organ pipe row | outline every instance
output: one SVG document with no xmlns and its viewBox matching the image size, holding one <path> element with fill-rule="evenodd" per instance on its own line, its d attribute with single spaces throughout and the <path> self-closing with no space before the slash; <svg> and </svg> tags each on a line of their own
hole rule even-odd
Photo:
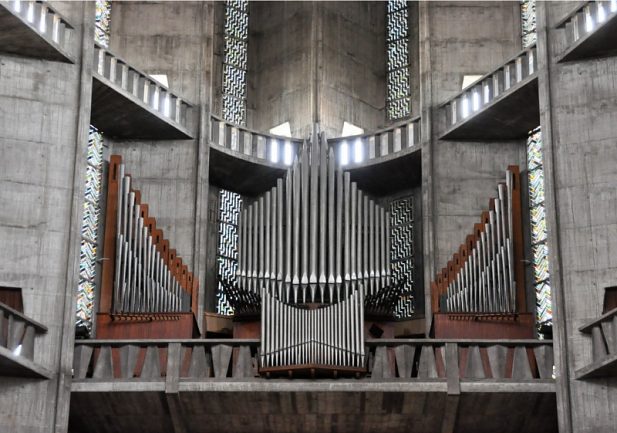
<svg viewBox="0 0 617 433">
<path fill-rule="evenodd" d="M 119 156 L 111 156 L 110 169 L 109 197 L 116 200 L 115 228 L 115 255 L 113 279 L 112 312 L 116 314 L 137 313 L 170 313 L 191 311 L 192 293 L 196 293 L 196 283 L 181 258 L 176 256 L 175 250 L 170 250 L 168 241 L 163 238 L 162 230 L 156 228 L 156 220 L 148 215 L 148 206 L 141 203 L 140 192 L 131 188 L 131 176 L 125 174 L 125 168 Z"/>
<path fill-rule="evenodd" d="M 318 142 L 304 145 L 299 158 L 295 160 L 283 179 L 278 180 L 276 186 L 250 203 L 244 205 L 240 214 L 238 247 L 239 251 L 237 278 L 239 286 L 258 294 L 262 287 L 269 288 L 278 299 L 289 303 L 326 302 L 333 303 L 343 300 L 361 284 L 367 293 L 375 293 L 390 283 L 390 214 L 373 199 L 359 189 L 356 183 L 351 181 L 349 173 L 336 168 L 334 154 L 322 134 Z"/>
<path fill-rule="evenodd" d="M 365 356 L 363 326 L 364 322 L 364 289 L 360 286 L 340 302 L 312 309 L 307 309 L 281 302 L 266 287 L 261 290 L 262 304 L 261 337 L 261 368 L 295 365 L 312 365 L 360 368 L 365 368 Z"/>
<path fill-rule="evenodd" d="M 440 308 L 442 312 L 453 313 L 517 313 L 517 285 L 525 287 L 523 279 L 518 276 L 516 267 L 520 266 L 521 258 L 515 258 L 515 239 L 522 236 L 520 220 L 520 178 L 518 167 L 511 166 L 506 172 L 505 183 L 498 184 L 497 197 L 489 201 L 490 210 L 482 214 L 481 223 L 475 224 L 473 234 L 467 236 L 466 241 L 434 282 L 432 289 L 440 295 Z"/>
</svg>

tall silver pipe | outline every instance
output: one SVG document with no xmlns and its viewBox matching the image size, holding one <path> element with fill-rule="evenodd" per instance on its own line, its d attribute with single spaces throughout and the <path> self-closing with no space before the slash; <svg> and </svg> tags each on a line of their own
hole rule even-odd
<svg viewBox="0 0 617 433">
<path fill-rule="evenodd" d="M 253 235 L 254 227 L 254 204 L 252 204 L 247 207 L 247 249 L 247 269 L 246 274 L 247 286 L 251 291 L 253 288 L 253 279 L 254 261 L 255 257 L 253 248 L 254 240 L 254 233 Z"/>
<path fill-rule="evenodd" d="M 358 281 L 361 282 L 363 275 L 363 264 L 362 255 L 364 249 L 363 242 L 363 196 L 362 192 L 358 188 L 357 201 L 357 220 L 356 243 L 357 250 L 356 253 L 356 273 Z"/>
<path fill-rule="evenodd" d="M 350 259 L 351 240 L 350 237 L 351 214 L 350 209 L 351 204 L 350 200 L 351 192 L 350 172 L 344 172 L 344 191 L 343 195 L 344 213 L 344 263 L 343 268 L 344 275 L 345 293 L 347 293 L 349 282 L 351 278 Z"/>
<path fill-rule="evenodd" d="M 267 191 L 265 194 L 264 204 L 264 217 L 263 226 L 264 236 L 263 240 L 264 244 L 263 250 L 264 254 L 263 276 L 264 280 L 263 284 L 269 287 L 270 279 L 270 249 L 271 241 L 270 237 L 271 233 L 270 226 L 271 228 L 271 192 Z"/>
<path fill-rule="evenodd" d="M 363 278 L 364 290 L 367 290 L 367 287 L 369 275 L 369 231 L 370 227 L 369 216 L 369 200 L 368 195 L 364 195 L 363 212 L 364 216 L 363 221 L 364 221 L 363 234 L 363 247 L 364 251 L 363 256 Z"/>
<path fill-rule="evenodd" d="M 385 234 L 384 232 L 385 240 L 385 255 L 386 261 L 385 265 L 386 277 L 386 284 L 391 285 L 391 231 L 390 226 L 391 228 L 390 212 L 385 210 Z"/>
<path fill-rule="evenodd" d="M 292 208 L 296 209 L 292 204 L 294 202 L 293 193 L 293 174 L 292 169 L 288 170 L 286 175 L 285 198 L 286 221 L 285 222 L 285 277 L 284 281 L 286 290 L 285 299 L 288 303 L 290 299 L 290 294 L 289 292 L 292 281 L 292 256 L 295 256 L 292 252 Z"/>
<path fill-rule="evenodd" d="M 309 261 L 309 214 L 309 177 L 310 169 L 308 155 L 309 152 L 308 145 L 305 145 L 303 151 L 302 158 L 302 162 L 300 167 L 301 171 L 301 188 L 302 196 L 301 203 L 302 211 L 301 215 L 302 225 L 302 238 L 301 245 L 302 249 L 301 260 L 301 274 L 300 281 L 301 285 L 303 302 L 306 302 L 306 286 L 308 283 Z"/>
<path fill-rule="evenodd" d="M 335 249 L 337 249 L 335 242 L 335 218 L 334 216 L 336 207 L 335 200 L 335 161 L 333 148 L 330 147 L 328 157 L 328 198 L 327 202 L 328 218 L 328 277 L 327 281 L 329 290 L 329 302 L 333 302 L 335 278 Z M 336 236 L 341 236 L 338 232 Z"/>
<path fill-rule="evenodd" d="M 318 196 L 319 190 L 318 180 L 319 174 L 320 149 L 318 137 L 314 137 L 311 143 L 310 166 L 310 218 L 309 225 L 310 231 L 309 250 L 309 282 L 311 286 L 311 302 L 315 302 L 315 293 L 318 276 L 317 274 L 319 245 L 318 244 L 318 228 L 319 200 Z"/>
<path fill-rule="evenodd" d="M 369 277 L 370 293 L 373 294 L 375 293 L 375 277 L 376 265 L 375 252 L 376 246 L 375 237 L 376 231 L 375 210 L 375 204 L 372 198 L 369 202 L 369 227 L 370 231 L 369 236 Z"/>
<path fill-rule="evenodd" d="M 335 275 L 337 295 L 337 300 L 340 300 L 341 285 L 343 281 L 343 259 L 342 255 L 344 247 L 342 239 L 343 239 L 343 202 L 344 204 L 343 172 L 339 169 L 336 173 L 336 229 L 335 227 L 336 235 L 336 250 Z"/>
<path fill-rule="evenodd" d="M 322 303 L 325 301 L 325 285 L 327 281 L 326 272 L 326 255 L 327 221 L 327 215 L 326 210 L 328 205 L 327 186 L 328 186 L 327 173 L 328 168 L 327 163 L 327 157 L 328 145 L 324 135 L 322 133 L 319 138 L 320 148 L 319 181 L 319 196 L 318 200 L 319 210 L 319 272 L 318 281 L 320 289 L 320 299 Z"/>
<path fill-rule="evenodd" d="M 357 278 L 356 267 L 357 267 L 356 256 L 357 251 L 356 247 L 357 233 L 357 196 L 358 194 L 356 182 L 351 182 L 350 211 L 350 250 L 349 248 L 350 256 L 350 277 L 353 284 Z M 350 292 L 346 291 L 345 295 L 348 296 Z"/>
<path fill-rule="evenodd" d="M 277 211 L 277 263 L 276 270 L 277 272 L 276 277 L 278 285 L 279 299 L 282 299 L 283 293 L 283 257 L 289 256 L 289 254 L 285 255 L 283 247 L 283 179 L 277 179 L 277 204 L 278 202 Z"/>
<path fill-rule="evenodd" d="M 292 283 L 294 286 L 294 302 L 298 302 L 298 286 L 300 282 L 300 222 L 300 207 L 301 203 L 300 188 L 300 170 L 298 164 L 296 163 L 293 169 L 293 218 L 293 266 Z"/>
<path fill-rule="evenodd" d="M 258 226 L 258 247 L 259 245 L 258 253 L 259 261 L 257 277 L 258 278 L 259 286 L 263 284 L 264 273 L 265 267 L 265 249 L 264 234 L 265 224 L 264 217 L 265 211 L 264 196 L 260 196 L 258 200 L 259 213 Z"/>
</svg>

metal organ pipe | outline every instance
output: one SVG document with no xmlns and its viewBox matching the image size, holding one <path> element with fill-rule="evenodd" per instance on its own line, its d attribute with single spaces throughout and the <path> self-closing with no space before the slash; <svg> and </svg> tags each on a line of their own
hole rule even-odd
<svg viewBox="0 0 617 433">
<path fill-rule="evenodd" d="M 489 211 L 483 213 L 481 223 L 475 225 L 474 232 L 460 248 L 456 265 L 449 270 L 443 291 L 445 298 L 445 311 L 449 313 L 481 313 L 492 314 L 515 313 L 517 303 L 516 294 L 514 246 L 514 230 L 513 221 L 516 217 L 513 205 L 513 190 L 516 180 L 513 176 L 518 176 L 518 169 L 509 168 L 506 172 L 505 183 L 498 184 L 497 197 L 489 202 Z"/>
<path fill-rule="evenodd" d="M 125 174 L 125 168 L 118 156 L 111 156 L 111 170 L 117 170 L 117 191 L 115 223 L 115 256 L 111 293 L 111 311 L 115 314 L 137 314 L 190 312 L 191 308 L 191 296 L 196 287 L 191 287 L 179 258 L 172 259 L 169 253 L 166 240 L 162 240 L 162 232 L 156 228 L 152 218 L 147 217 L 147 205 L 141 204 L 140 194 L 132 189 L 130 176 Z M 116 188 L 115 184 L 110 184 L 110 189 Z"/>
</svg>

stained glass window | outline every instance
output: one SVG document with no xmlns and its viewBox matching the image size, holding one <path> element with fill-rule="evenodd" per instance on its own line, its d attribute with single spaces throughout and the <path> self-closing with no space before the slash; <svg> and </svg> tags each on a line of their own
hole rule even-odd
<svg viewBox="0 0 617 433">
<path fill-rule="evenodd" d="M 539 127 L 530 132 L 527 142 L 527 158 L 531 233 L 533 277 L 533 283 L 536 295 L 536 318 L 538 324 L 550 324 L 552 320 L 552 307 L 550 278 L 548 256 L 547 235 L 545 209 L 544 176 L 542 150 L 542 135 Z"/>
<path fill-rule="evenodd" d="M 109 47 L 110 28 L 111 6 L 111 1 L 107 0 L 96 0 L 95 11 L 95 41 L 104 46 Z"/>
<path fill-rule="evenodd" d="M 225 43 L 225 49 L 223 69 L 223 116 L 225 120 L 238 125 L 246 125 L 246 100 L 247 86 L 246 82 L 247 68 L 248 22 L 248 0 L 227 0 L 225 11 L 224 37 Z"/>
<path fill-rule="evenodd" d="M 414 286 L 414 226 L 413 203 L 412 196 L 394 201 L 390 205 L 391 246 L 390 251 L 392 276 L 395 282 L 406 279 L 404 289 L 407 294 L 402 297 L 399 301 L 395 309 L 395 315 L 399 318 L 409 317 L 414 311 L 414 300 L 412 291 Z"/>
<path fill-rule="evenodd" d="M 387 69 L 387 116 L 391 121 L 409 116 L 411 112 L 409 44 L 409 27 L 407 2 L 399 0 L 388 0 L 387 4 L 386 23 Z"/>
<path fill-rule="evenodd" d="M 536 23 L 536 0 L 520 0 L 521 14 L 522 47 L 527 48 L 536 43 L 537 38 Z"/>
<path fill-rule="evenodd" d="M 82 333 L 89 334 L 92 325 L 96 270 L 97 244 L 100 210 L 101 179 L 103 164 L 103 136 L 91 125 L 89 133 L 89 138 L 87 150 L 87 161 L 81 235 L 79 279 L 77 294 L 76 326 L 82 329 Z"/>
<path fill-rule="evenodd" d="M 218 282 L 217 295 L 217 313 L 228 315 L 233 314 L 233 310 L 229 304 L 224 293 L 221 278 L 233 283 L 236 283 L 236 274 L 238 263 L 238 221 L 242 203 L 242 199 L 239 194 L 229 191 L 221 189 L 219 193 L 218 206 L 218 225 L 219 229 L 218 234 L 217 263 Z"/>
</svg>

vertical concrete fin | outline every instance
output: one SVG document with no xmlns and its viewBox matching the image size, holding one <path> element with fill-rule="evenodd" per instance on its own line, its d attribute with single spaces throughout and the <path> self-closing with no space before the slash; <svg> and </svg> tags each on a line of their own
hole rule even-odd
<svg viewBox="0 0 617 433">
<path fill-rule="evenodd" d="M 211 358 L 206 356 L 205 347 L 201 345 L 195 345 L 192 349 L 190 365 L 188 375 L 191 378 L 202 378 L 211 376 Z"/>
<path fill-rule="evenodd" d="M 531 379 L 533 378 L 532 372 L 530 366 L 526 348 L 522 346 L 517 346 L 514 350 L 514 355 L 512 371 L 512 379 L 518 380 Z"/>
<path fill-rule="evenodd" d="M 485 378 L 485 375 L 480 352 L 479 346 L 475 345 L 473 346 L 469 346 L 467 352 L 467 361 L 465 370 L 464 377 L 468 379 L 481 379 Z"/>
<path fill-rule="evenodd" d="M 388 348 L 385 346 L 378 346 L 375 351 L 375 355 L 372 373 L 371 372 L 371 378 L 374 379 L 391 378 L 395 376 L 394 375 L 390 368 L 388 356 Z"/>
<path fill-rule="evenodd" d="M 507 353 L 507 347 L 500 345 L 493 345 L 487 348 L 490 367 L 493 378 L 504 378 L 505 376 L 506 363 Z"/>
<path fill-rule="evenodd" d="M 540 379 L 552 379 L 554 361 L 553 356 L 553 350 L 552 346 L 548 345 L 541 345 L 534 348 L 534 353 L 538 368 Z"/>
<path fill-rule="evenodd" d="M 421 349 L 418 372 L 418 378 L 438 378 L 435 355 L 433 346 L 429 345 L 423 345 Z"/>
<path fill-rule="evenodd" d="M 415 346 L 411 345 L 400 345 L 395 347 L 394 351 L 395 353 L 396 363 L 398 371 L 398 376 L 402 378 L 411 378 L 414 362 Z"/>
<path fill-rule="evenodd" d="M 212 354 L 212 360 L 214 373 L 214 377 L 219 378 L 223 377 L 227 377 L 227 373 L 229 369 L 232 351 L 232 347 L 227 345 L 216 345 L 211 348 Z"/>
<path fill-rule="evenodd" d="M 156 346 L 148 346 L 146 350 L 145 360 L 140 377 L 143 378 L 161 378 L 161 372 L 159 354 L 159 348 Z"/>
<path fill-rule="evenodd" d="M 109 346 L 104 346 L 100 348 L 98 357 L 97 357 L 93 373 L 93 378 L 99 379 L 106 378 L 113 378 L 112 356 L 111 347 Z"/>
<path fill-rule="evenodd" d="M 120 358 L 121 372 L 122 378 L 131 378 L 134 376 L 134 372 L 137 359 L 139 352 L 139 347 L 134 345 L 127 345 L 120 348 Z"/>
<path fill-rule="evenodd" d="M 73 374 L 76 379 L 82 379 L 86 378 L 93 351 L 92 346 L 86 345 L 76 345 L 74 352 L 73 365 Z"/>
<path fill-rule="evenodd" d="M 234 363 L 232 377 L 236 378 L 240 378 L 253 377 L 253 368 L 252 364 L 251 351 L 249 346 L 241 346 L 238 351 L 236 362 Z"/>
</svg>

